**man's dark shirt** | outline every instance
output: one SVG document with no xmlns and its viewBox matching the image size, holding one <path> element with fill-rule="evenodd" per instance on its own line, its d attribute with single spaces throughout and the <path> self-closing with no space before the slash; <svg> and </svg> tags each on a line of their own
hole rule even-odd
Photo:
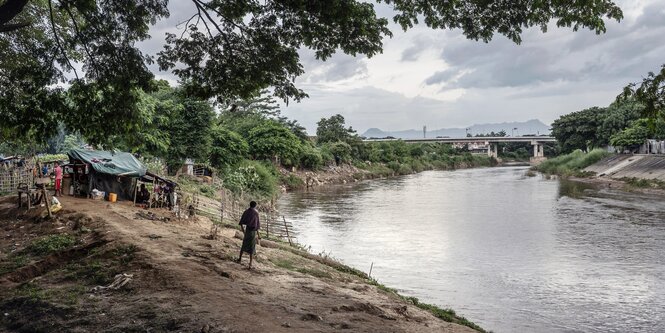
<svg viewBox="0 0 665 333">
<path fill-rule="evenodd" d="M 257 230 L 260 228 L 259 213 L 253 208 L 248 208 L 243 214 L 240 220 L 240 225 L 246 225 L 248 230 L 251 231 Z"/>
</svg>

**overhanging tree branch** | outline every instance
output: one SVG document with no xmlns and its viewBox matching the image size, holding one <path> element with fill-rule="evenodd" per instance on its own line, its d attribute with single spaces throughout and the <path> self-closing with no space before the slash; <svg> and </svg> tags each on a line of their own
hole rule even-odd
<svg viewBox="0 0 665 333">
<path fill-rule="evenodd" d="M 55 24 L 54 15 L 52 5 L 52 1 L 50 0 L 48 1 L 48 5 L 50 14 L 50 21 L 55 41 L 63 56 L 67 62 L 69 66 L 73 71 L 78 81 L 79 78 L 78 73 L 74 67 L 71 63 L 67 55 L 65 50 L 62 46 L 60 42 L 59 35 L 58 37 L 57 32 Z"/>
<path fill-rule="evenodd" d="M 88 49 L 87 44 L 82 38 L 79 27 L 74 16 L 69 7 L 70 6 L 64 6 L 64 8 L 67 12 L 72 21 L 77 38 L 78 38 L 82 45 L 92 64 L 95 71 L 97 70 L 97 65 L 95 59 L 90 53 Z"/>
<path fill-rule="evenodd" d="M 7 32 L 17 30 L 24 27 L 30 25 L 30 22 L 21 22 L 10 24 L 8 23 L 20 13 L 21 13 L 28 2 L 28 0 L 8 0 L 0 5 L 0 32 Z"/>
</svg>

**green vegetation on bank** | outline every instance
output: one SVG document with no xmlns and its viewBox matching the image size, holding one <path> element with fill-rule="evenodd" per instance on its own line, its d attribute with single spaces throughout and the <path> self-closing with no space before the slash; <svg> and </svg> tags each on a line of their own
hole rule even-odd
<svg viewBox="0 0 665 333">
<path fill-rule="evenodd" d="M 197 166 L 209 168 L 222 182 L 204 183 L 185 177 L 179 177 L 177 181 L 182 189 L 213 198 L 217 196 L 222 187 L 237 195 L 247 195 L 260 199 L 271 199 L 278 193 L 281 185 L 290 189 L 305 188 L 307 179 L 293 170 L 319 171 L 336 166 L 352 165 L 360 169 L 354 174 L 342 175 L 360 179 L 409 174 L 425 170 L 440 169 L 446 170 L 459 168 L 496 165 L 496 160 L 483 155 L 473 155 L 464 149 L 435 143 L 408 144 L 400 140 L 385 142 L 363 142 L 354 129 L 346 126 L 344 117 L 338 114 L 319 120 L 315 138 L 310 138 L 298 122 L 282 116 L 277 102 L 265 93 L 243 100 L 236 100 L 214 106 L 210 101 L 188 97 L 185 88 L 173 88 L 165 81 L 155 81 L 156 92 L 139 94 L 139 107 L 146 120 L 129 135 L 116 134 L 109 138 L 113 148 L 134 153 L 143 161 L 149 170 L 158 174 L 178 175 L 187 159 L 192 159 Z M 53 139 L 55 150 L 70 146 L 80 136 L 65 131 Z M 69 138 L 69 144 L 59 143 L 58 138 Z M 346 167 L 344 173 L 354 169 Z"/>
<path fill-rule="evenodd" d="M 36 255 L 44 255 L 62 250 L 63 249 L 73 246 L 77 240 L 73 236 L 66 234 L 54 234 L 35 240 L 27 247 L 26 251 L 32 253 Z"/>
<path fill-rule="evenodd" d="M 665 181 L 657 179 L 642 179 L 632 177 L 634 178 L 625 178 L 619 179 L 625 182 L 628 186 L 636 188 L 645 189 L 649 188 L 660 189 L 665 190 Z"/>
<path fill-rule="evenodd" d="M 602 148 L 610 145 L 615 147 L 619 150 L 635 151 L 647 139 L 665 139 L 665 117 L 655 118 L 648 115 L 645 106 L 633 99 L 617 101 L 606 107 L 594 107 L 564 115 L 553 122 L 552 127 L 552 135 L 558 140 L 562 153 L 570 153 L 577 149 L 587 151 L 597 148 Z"/>
<path fill-rule="evenodd" d="M 568 154 L 559 156 L 555 158 L 549 159 L 534 167 L 535 170 L 548 174 L 554 174 L 562 176 L 583 176 L 587 175 L 581 170 L 599 161 L 603 158 L 610 155 L 607 151 L 600 149 L 595 149 L 588 153 L 585 153 L 580 150 L 576 150 Z"/>
</svg>

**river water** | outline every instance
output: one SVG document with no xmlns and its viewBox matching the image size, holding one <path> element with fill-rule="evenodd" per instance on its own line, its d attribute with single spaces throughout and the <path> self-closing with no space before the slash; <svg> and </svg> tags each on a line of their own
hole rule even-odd
<svg viewBox="0 0 665 333">
<path fill-rule="evenodd" d="M 584 184 L 524 176 L 526 168 L 487 168 L 452 171 L 431 171 L 403 177 L 287 194 L 279 200 L 279 208 L 294 224 L 300 244 L 310 245 L 313 253 L 324 252 L 355 268 L 368 272 L 373 262 L 372 276 L 403 294 L 417 297 L 423 301 L 450 308 L 487 329 L 497 332 L 665 332 L 665 201 L 661 198 L 604 189 L 594 189 Z"/>
</svg>

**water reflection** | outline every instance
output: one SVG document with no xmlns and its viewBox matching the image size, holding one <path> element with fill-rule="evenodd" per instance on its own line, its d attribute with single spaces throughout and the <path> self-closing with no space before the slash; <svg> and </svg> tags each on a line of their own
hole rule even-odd
<svg viewBox="0 0 665 333">
<path fill-rule="evenodd" d="M 311 245 L 314 252 L 325 251 L 355 267 L 367 271 L 374 262 L 373 275 L 383 282 L 399 289 L 404 293 L 446 307 L 450 307 L 482 325 L 497 332 L 665 332 L 665 264 L 662 254 L 665 249 L 665 212 L 661 199 L 578 183 L 524 176 L 524 168 L 492 168 L 449 172 L 428 172 L 405 177 L 330 188 L 321 191 L 288 194 L 279 203 L 282 210 L 293 221 L 301 243 Z"/>
<path fill-rule="evenodd" d="M 594 185 L 587 183 L 577 181 L 573 181 L 566 179 L 559 179 L 559 197 L 566 196 L 572 198 L 581 198 L 592 193 L 595 188 Z"/>
</svg>

